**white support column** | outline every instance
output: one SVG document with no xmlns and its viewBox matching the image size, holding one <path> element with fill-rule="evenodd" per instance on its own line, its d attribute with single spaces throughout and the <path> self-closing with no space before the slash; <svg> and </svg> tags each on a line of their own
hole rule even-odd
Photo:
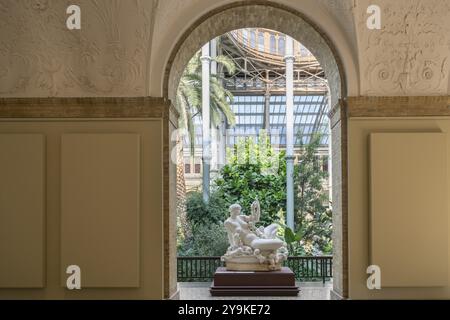
<svg viewBox="0 0 450 320">
<path fill-rule="evenodd" d="M 220 124 L 218 128 L 218 135 L 219 139 L 217 145 L 218 150 L 217 155 L 218 170 L 222 169 L 225 164 L 226 160 L 226 135 L 227 125 L 225 116 L 222 113 Z M 214 39 L 215 43 L 214 48 L 211 52 L 211 57 L 215 57 L 223 55 L 222 50 L 220 43 L 217 38 Z M 223 68 L 219 68 L 217 62 L 213 62 L 211 68 L 211 74 L 219 74 L 223 77 Z"/>
<path fill-rule="evenodd" d="M 201 64 L 202 62 L 202 161 L 203 173 L 202 177 L 203 183 L 202 187 L 203 195 L 203 199 L 206 203 L 209 201 L 210 191 L 210 173 L 211 151 L 210 116 L 210 65 L 211 61 L 210 54 L 209 42 L 202 47 Z"/>
<path fill-rule="evenodd" d="M 226 123 L 225 119 L 222 119 L 221 123 L 219 126 L 219 131 L 218 152 L 218 162 L 219 170 L 222 169 L 225 164 L 226 160 Z"/>
<path fill-rule="evenodd" d="M 213 179 L 217 176 L 219 168 L 219 154 L 220 130 L 219 126 L 213 126 L 211 123 L 211 155 L 210 170 L 211 173 L 209 177 Z M 215 38 L 210 41 L 210 58 L 211 56 L 210 73 L 211 77 L 216 76 L 217 74 L 217 62 L 214 60 L 217 56 L 217 39 Z"/>
<path fill-rule="evenodd" d="M 333 179 L 332 174 L 332 163 L 333 163 L 332 159 L 333 155 L 332 150 L 332 142 L 331 129 L 332 131 L 331 125 L 331 121 L 328 121 L 328 130 L 329 134 L 328 141 L 328 185 L 329 203 L 331 204 L 333 203 L 332 190 L 332 183 Z M 329 87 L 327 84 L 327 102 L 326 100 L 327 105 L 326 110 L 331 110 L 331 92 Z M 332 205 L 330 205 L 330 206 L 332 210 Z"/>
<path fill-rule="evenodd" d="M 210 51 L 211 49 L 210 56 L 212 58 L 216 58 L 218 54 L 217 51 L 217 42 L 218 44 L 217 38 L 215 38 L 210 41 Z M 216 75 L 217 73 L 218 66 L 216 61 L 211 61 L 211 74 Z"/>
<path fill-rule="evenodd" d="M 264 119 L 263 123 L 264 125 L 263 127 L 268 137 L 270 136 L 270 96 L 271 98 L 269 79 L 269 71 L 266 71 L 266 80 L 267 80 L 264 97 Z"/>
<path fill-rule="evenodd" d="M 294 230 L 294 179 L 293 175 L 294 171 L 294 111 L 293 80 L 293 67 L 295 58 L 293 52 L 293 45 L 294 43 L 292 38 L 286 35 L 286 54 L 284 58 L 286 66 L 286 75 L 285 73 L 286 81 L 286 181 L 287 198 L 286 211 L 286 225 L 290 228 Z"/>
</svg>

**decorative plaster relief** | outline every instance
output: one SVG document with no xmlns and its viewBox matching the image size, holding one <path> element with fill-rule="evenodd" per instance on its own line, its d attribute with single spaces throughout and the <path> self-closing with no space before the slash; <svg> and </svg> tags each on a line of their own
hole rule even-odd
<svg viewBox="0 0 450 320">
<path fill-rule="evenodd" d="M 67 30 L 66 25 L 66 9 L 72 2 L 57 0 L 33 0 L 27 1 L 5 0 L 0 2 L 0 96 L 27 96 L 137 96 L 146 95 L 147 64 L 151 48 L 151 37 L 154 9 L 157 1 L 129 0 L 78 0 L 81 10 L 82 30 Z"/>
<path fill-rule="evenodd" d="M 381 30 L 370 30 L 366 27 L 367 7 L 374 1 L 370 0 L 362 0 L 357 2 L 356 7 L 361 79 L 361 90 L 363 95 L 446 95 L 448 91 L 448 82 L 450 47 L 450 2 L 434 0 L 380 0 L 376 2 L 382 9 L 381 19 L 383 24 Z"/>
</svg>

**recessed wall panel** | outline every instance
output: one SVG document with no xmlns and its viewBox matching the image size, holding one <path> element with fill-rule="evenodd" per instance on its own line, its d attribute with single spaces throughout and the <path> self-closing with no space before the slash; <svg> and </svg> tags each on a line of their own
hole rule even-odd
<svg viewBox="0 0 450 320">
<path fill-rule="evenodd" d="M 447 152 L 446 135 L 439 133 L 372 133 L 370 137 L 370 263 L 381 267 L 381 287 L 425 287 L 448 286 L 448 221 L 447 188 Z"/>
<path fill-rule="evenodd" d="M 0 134 L 0 288 L 39 288 L 44 286 L 44 260 L 45 186 L 45 155 L 44 136 L 40 134 Z"/>
<path fill-rule="evenodd" d="M 140 136 L 136 134 L 63 134 L 61 142 L 61 250 L 62 285 L 65 285 L 67 276 L 65 272 L 68 265 L 78 265 L 81 269 L 81 287 L 139 287 L 139 279 L 140 175 Z"/>
</svg>

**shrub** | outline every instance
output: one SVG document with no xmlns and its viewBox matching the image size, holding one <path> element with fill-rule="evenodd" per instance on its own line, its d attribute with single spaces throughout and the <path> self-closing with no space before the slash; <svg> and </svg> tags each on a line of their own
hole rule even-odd
<svg viewBox="0 0 450 320">
<path fill-rule="evenodd" d="M 277 223 L 284 227 L 284 218 L 286 202 L 286 175 L 285 152 L 275 153 L 271 147 L 268 139 L 263 133 L 256 144 L 252 139 L 240 139 L 233 150 L 228 150 L 228 164 L 223 167 L 219 176 L 215 181 L 215 190 L 211 195 L 209 203 L 204 203 L 201 192 L 189 193 L 187 200 L 187 222 L 190 231 L 188 237 L 179 240 L 179 255 L 223 255 L 228 247 L 227 235 L 222 223 L 228 216 L 228 208 L 233 202 L 241 205 L 243 214 L 248 214 L 252 203 L 255 199 L 259 200 L 261 207 L 261 224 L 266 225 Z M 310 143 L 304 147 L 298 163 L 294 166 L 295 210 L 295 229 L 291 232 L 302 237 L 291 237 L 289 244 L 290 255 L 319 255 L 332 253 L 332 218 L 328 203 L 328 195 L 323 188 L 328 174 L 322 171 L 317 156 L 317 149 L 320 144 L 321 136 L 313 136 Z M 285 229 L 280 229 L 279 236 L 283 237 Z"/>
<path fill-rule="evenodd" d="M 190 230 L 189 235 L 182 239 L 179 236 L 178 247 L 178 255 L 193 256 L 223 255 L 226 251 L 228 247 L 228 240 L 226 232 L 222 222 L 228 217 L 228 207 L 223 198 L 218 193 L 212 193 L 208 204 L 203 201 L 202 193 L 196 192 L 192 192 L 188 194 L 186 202 L 187 216 L 187 226 Z"/>
<path fill-rule="evenodd" d="M 203 200 L 202 193 L 198 192 L 192 192 L 187 195 L 186 206 L 187 214 L 187 218 L 192 227 L 195 227 L 197 225 L 203 225 L 216 224 L 224 221 L 227 217 L 227 203 L 220 195 L 216 193 L 212 193 L 208 205 Z"/>
<path fill-rule="evenodd" d="M 228 164 L 222 168 L 220 176 L 215 182 L 217 188 L 217 192 L 228 206 L 234 203 L 238 203 L 241 205 L 243 214 L 248 214 L 252 203 L 255 199 L 259 200 L 261 208 L 261 223 L 265 225 L 272 223 L 277 220 L 277 215 L 279 211 L 285 207 L 286 199 L 286 172 L 284 152 L 279 153 L 275 153 L 271 147 L 267 135 L 261 134 L 257 144 L 251 139 L 241 139 L 237 144 L 233 150 L 228 150 Z"/>
<path fill-rule="evenodd" d="M 220 256 L 224 255 L 229 245 L 227 235 L 224 227 L 222 223 L 217 224 L 213 224 L 205 225 L 201 224 L 196 226 L 192 233 L 192 237 L 185 242 L 183 247 L 179 249 L 179 255 L 188 256 Z"/>
</svg>

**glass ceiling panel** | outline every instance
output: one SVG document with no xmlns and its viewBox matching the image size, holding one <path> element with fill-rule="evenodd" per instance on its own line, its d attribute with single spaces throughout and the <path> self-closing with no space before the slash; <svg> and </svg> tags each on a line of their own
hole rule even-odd
<svg viewBox="0 0 450 320">
<path fill-rule="evenodd" d="M 302 143 L 304 144 L 309 143 L 312 133 L 319 132 L 323 134 L 321 144 L 326 147 L 329 142 L 329 123 L 327 115 L 328 111 L 327 97 L 324 95 L 303 95 L 294 97 L 294 122 L 295 146 L 298 147 Z M 264 96 L 247 95 L 243 96 L 235 96 L 231 105 L 231 107 L 236 117 L 236 126 L 227 130 L 227 142 L 228 146 L 233 145 L 236 141 L 236 137 L 251 136 L 256 136 L 263 127 L 264 119 Z M 271 140 L 272 144 L 282 146 L 286 143 L 286 129 L 285 125 L 286 119 L 285 114 L 286 110 L 285 101 L 285 96 L 274 95 L 270 97 L 270 118 Z M 197 115 L 193 120 L 196 125 L 196 144 L 201 146 L 202 138 L 201 115 Z"/>
</svg>

